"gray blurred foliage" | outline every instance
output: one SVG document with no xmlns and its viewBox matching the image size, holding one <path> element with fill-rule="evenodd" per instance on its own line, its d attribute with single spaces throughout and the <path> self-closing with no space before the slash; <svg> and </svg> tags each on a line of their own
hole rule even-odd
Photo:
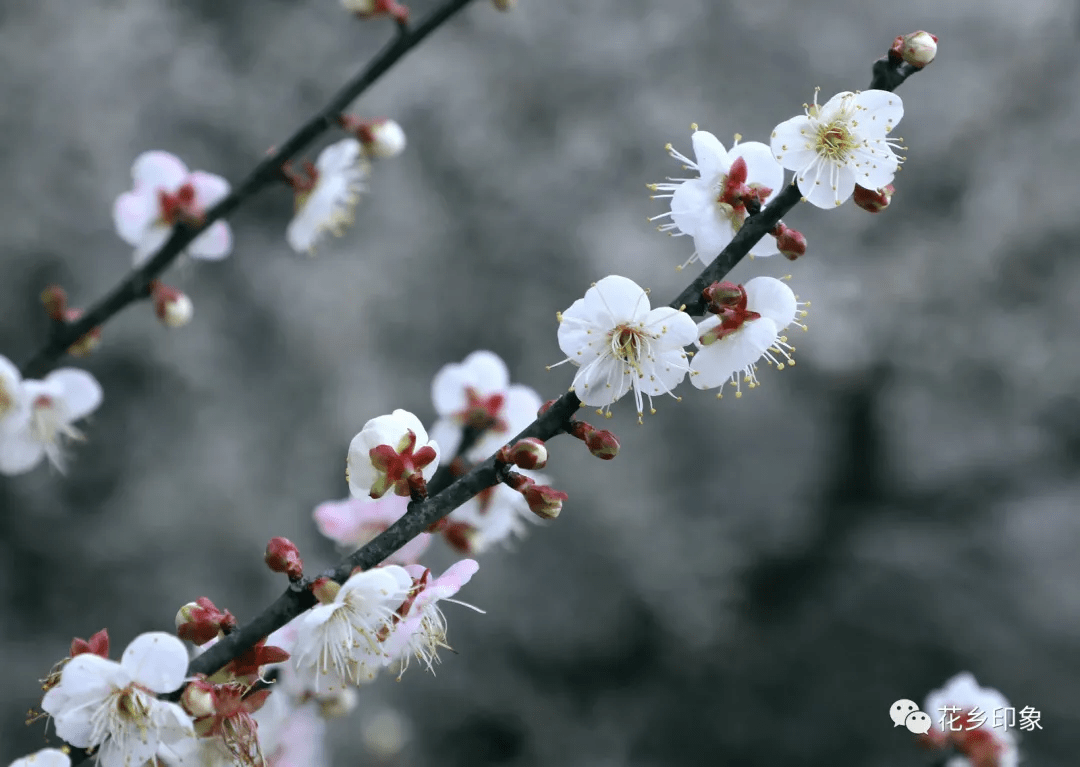
<svg viewBox="0 0 1080 767">
<path fill-rule="evenodd" d="M 478 0 L 361 99 L 356 112 L 396 117 L 409 132 L 409 151 L 377 166 L 353 227 L 309 259 L 289 252 L 283 236 L 292 201 L 285 187 L 262 193 L 232 220 L 238 248 L 225 263 L 177 268 L 166 277 L 194 297 L 197 318 L 183 331 L 164 330 L 140 304 L 109 323 L 101 350 L 86 363 L 107 393 L 67 478 L 45 469 L 0 483 L 0 650 L 4 683 L 0 763 L 43 745 L 42 725 L 21 726 L 44 674 L 73 638 L 108 626 L 117 653 L 139 631 L 170 628 L 179 605 L 203 594 L 248 619 L 284 587 L 260 562 L 272 535 L 292 537 L 314 570 L 337 559 L 310 520 L 316 503 L 345 495 L 345 446 L 366 419 L 404 406 L 431 422 L 430 379 L 441 365 L 487 347 L 506 358 L 516 378 L 551 399 L 570 385 L 569 369 L 543 370 L 560 359 L 553 316 L 606 273 L 629 275 L 666 303 L 692 276 L 672 269 L 690 253 L 689 240 L 663 238 L 644 219 L 663 210 L 643 185 L 679 173 L 663 144 L 689 150 L 689 125 L 759 141 L 813 95 L 866 86 L 870 66 L 897 34 L 925 27 L 941 36 L 940 59 L 901 89 L 908 160 L 887 213 L 798 208 L 787 222 L 807 234 L 811 252 L 795 265 L 776 259 L 742 263 L 734 277 L 792 274 L 796 292 L 813 303 L 794 369 L 764 372 L 760 389 L 721 401 L 688 387 L 639 427 L 625 402 L 608 423 L 624 442 L 619 459 L 602 464 L 569 437 L 555 442 L 551 472 L 571 498 L 561 518 L 515 548 L 483 557 L 479 574 L 460 596 L 488 614 L 448 606 L 451 644 L 436 678 L 417 668 L 366 687 L 355 719 L 332 726 L 337 765 L 366 764 L 356 724 L 389 705 L 413 722 L 405 765 L 927 765 L 931 759 L 887 719 L 891 701 L 924 696 L 961 669 L 1041 714 L 1044 729 L 1022 739 L 1030 765 L 1075 764 L 1078 725 L 1080 384 L 1076 180 L 1080 171 L 1079 10 L 1070 0 L 916 0 L 871 6 L 843 0 L 522 1 L 507 15 Z M 24 361 L 47 331 L 37 294 L 48 281 L 66 285 L 76 306 L 95 300 L 130 267 L 129 250 L 114 234 L 109 213 L 138 152 L 157 147 L 236 181 L 347 79 L 392 34 L 389 23 L 350 23 L 335 0 L 3 0 L 0 12 L 0 353 Z M 435 569 L 453 560 L 439 548 Z"/>
</svg>

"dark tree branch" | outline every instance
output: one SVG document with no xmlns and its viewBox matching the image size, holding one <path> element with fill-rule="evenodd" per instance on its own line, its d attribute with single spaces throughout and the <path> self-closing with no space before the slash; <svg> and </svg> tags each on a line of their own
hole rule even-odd
<svg viewBox="0 0 1080 767">
<path fill-rule="evenodd" d="M 45 345 L 21 367 L 25 378 L 40 377 L 79 339 L 89 331 L 103 324 L 130 304 L 149 295 L 150 282 L 163 272 L 197 236 L 218 220 L 227 217 L 262 189 L 280 180 L 282 166 L 328 129 L 337 124 L 337 118 L 349 105 L 418 44 L 472 0 L 448 0 L 413 29 L 402 23 L 397 24 L 396 37 L 357 76 L 338 91 L 321 111 L 312 117 L 279 147 L 266 156 L 230 194 L 207 212 L 199 225 L 180 223 L 175 226 L 169 239 L 147 263 L 131 272 L 110 292 L 76 321 L 56 324 Z"/>
</svg>

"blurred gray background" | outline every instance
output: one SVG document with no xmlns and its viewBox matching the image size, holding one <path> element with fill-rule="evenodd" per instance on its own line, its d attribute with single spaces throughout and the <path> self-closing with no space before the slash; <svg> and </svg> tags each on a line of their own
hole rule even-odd
<svg viewBox="0 0 1080 767">
<path fill-rule="evenodd" d="M 721 401 L 688 387 L 640 426 L 626 402 L 606 424 L 623 440 L 618 460 L 600 463 L 569 437 L 554 442 L 550 472 L 571 498 L 560 519 L 508 552 L 491 552 L 462 596 L 488 614 L 447 607 L 452 646 L 435 678 L 418 669 L 365 688 L 356 718 L 331 725 L 336 765 L 366 764 L 356 726 L 387 705 L 413 722 L 405 765 L 928 765 L 932 759 L 886 716 L 895 698 L 919 700 L 959 670 L 1042 712 L 1043 727 L 1021 743 L 1030 765 L 1074 765 L 1079 744 L 1076 688 L 1080 677 L 1080 517 L 1080 366 L 1076 181 L 1080 172 L 1079 11 L 1070 0 L 919 0 L 871 7 L 846 1 L 598 0 L 573 4 L 524 0 L 508 15 L 479 0 L 413 53 L 356 105 L 355 112 L 396 117 L 410 136 L 407 153 L 377 166 L 353 227 L 310 258 L 294 255 L 283 240 L 292 197 L 284 187 L 263 192 L 232 219 L 237 247 L 228 261 L 173 270 L 165 278 L 193 296 L 196 320 L 180 332 L 163 329 L 142 304 L 107 325 L 103 346 L 85 365 L 104 385 L 106 397 L 66 478 L 46 469 L 0 481 L 0 652 L 4 685 L 0 763 L 43 745 L 42 725 L 22 726 L 42 677 L 72 639 L 108 626 L 116 653 L 139 631 L 170 628 L 178 606 L 203 594 L 247 620 L 282 590 L 260 559 L 271 535 L 295 539 L 313 570 L 337 560 L 309 516 L 316 503 L 345 495 L 345 447 L 366 419 L 403 406 L 431 423 L 430 380 L 439 367 L 481 347 L 503 355 L 517 379 L 552 399 L 571 383 L 556 342 L 556 315 L 605 274 L 626 274 L 668 302 L 693 275 L 674 271 L 692 244 L 657 234 L 645 218 L 663 211 L 644 185 L 679 173 L 663 144 L 688 150 L 691 121 L 720 136 L 762 140 L 821 86 L 823 96 L 868 85 L 871 64 L 899 33 L 925 28 L 941 36 L 939 60 L 900 89 L 907 112 L 897 131 L 910 149 L 889 211 L 797 209 L 786 221 L 807 234 L 811 252 L 794 265 L 777 258 L 740 264 L 734 278 L 791 273 L 796 293 L 813 304 L 792 370 L 764 370 L 760 389 Z M 391 34 L 391 23 L 352 23 L 335 0 L 3 0 L 0 12 L 0 352 L 21 364 L 46 337 L 39 290 L 56 281 L 82 306 L 102 295 L 130 267 L 130 249 L 113 233 L 110 212 L 138 152 L 157 147 L 237 182 L 368 59 Z M 428 560 L 438 569 L 453 558 L 441 547 Z"/>
</svg>

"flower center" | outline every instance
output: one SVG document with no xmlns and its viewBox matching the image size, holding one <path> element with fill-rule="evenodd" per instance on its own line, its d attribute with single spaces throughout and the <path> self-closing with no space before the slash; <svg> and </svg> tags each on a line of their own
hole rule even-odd
<svg viewBox="0 0 1080 767">
<path fill-rule="evenodd" d="M 137 724 L 146 722 L 149 717 L 149 705 L 141 691 L 130 686 L 119 692 L 116 698 L 116 709 L 121 716 Z"/>
<path fill-rule="evenodd" d="M 282 168 L 282 172 L 288 182 L 294 190 L 294 210 L 298 212 L 305 206 L 317 184 L 320 174 L 313 162 L 307 161 L 303 164 L 302 170 L 297 171 L 287 164 Z"/>
<path fill-rule="evenodd" d="M 612 355 L 620 359 L 637 371 L 641 372 L 640 360 L 642 355 L 643 347 L 647 342 L 646 335 L 640 327 L 627 324 L 622 324 L 615 327 L 609 334 L 611 350 Z"/>
<path fill-rule="evenodd" d="M 14 398 L 13 393 L 9 391 L 3 380 L 0 380 L 0 419 L 1 419 L 14 408 Z"/>
<path fill-rule="evenodd" d="M 480 431 L 491 429 L 498 431 L 505 431 L 509 426 L 499 416 L 505 401 L 505 395 L 499 393 L 483 396 L 472 387 L 466 387 L 467 406 L 456 415 L 464 426 Z"/>
<path fill-rule="evenodd" d="M 388 489 L 393 488 L 396 494 L 406 496 L 410 494 L 410 481 L 415 481 L 415 476 L 421 476 L 423 470 L 437 458 L 436 450 L 426 445 L 416 450 L 416 434 L 410 429 L 396 449 L 389 445 L 379 445 L 369 450 L 369 460 L 380 475 L 372 487 L 370 494 L 372 498 L 380 498 Z"/>
<path fill-rule="evenodd" d="M 67 425 L 63 416 L 63 403 L 48 395 L 40 395 L 34 400 L 30 424 L 31 435 L 37 441 L 44 444 L 51 444 L 56 443 L 61 435 L 76 437 L 78 433 L 75 429 Z"/>
<path fill-rule="evenodd" d="M 91 742 L 100 744 L 107 736 L 115 739 L 122 748 L 125 741 L 132 737 L 145 741 L 152 727 L 151 709 L 153 702 L 151 696 L 137 685 L 133 683 L 123 688 L 115 689 L 91 717 L 91 725 L 92 729 Z"/>
<path fill-rule="evenodd" d="M 820 126 L 817 133 L 816 148 L 817 152 L 834 162 L 845 163 L 855 148 L 855 141 L 843 120 L 835 120 L 829 124 Z"/>
<path fill-rule="evenodd" d="M 199 219 L 202 214 L 196 203 L 194 186 L 190 183 L 185 183 L 174 194 L 159 190 L 159 205 L 161 213 L 160 221 L 169 226 L 176 224 L 181 219 Z"/>
</svg>

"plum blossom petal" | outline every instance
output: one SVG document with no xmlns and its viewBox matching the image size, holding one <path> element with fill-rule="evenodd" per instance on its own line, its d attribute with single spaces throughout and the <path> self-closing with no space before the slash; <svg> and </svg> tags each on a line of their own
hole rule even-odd
<svg viewBox="0 0 1080 767">
<path fill-rule="evenodd" d="M 38 751 L 34 754 L 16 760 L 9 765 L 9 767 L 71 767 L 71 762 L 70 757 L 61 750 L 52 748 L 47 748 Z"/>
<path fill-rule="evenodd" d="M 182 185 L 189 174 L 187 166 L 178 158 L 170 153 L 159 150 L 152 150 L 140 154 L 133 163 L 132 176 L 136 189 L 153 190 L 160 189 L 171 192 L 176 190 Z"/>
<path fill-rule="evenodd" d="M 350 498 L 339 501 L 328 501 L 319 505 L 313 512 L 314 519 L 321 533 L 332 540 L 342 549 L 351 552 L 371 541 L 404 515 L 407 510 L 409 498 L 395 495 L 387 495 L 380 499 Z M 431 534 L 421 533 L 388 557 L 385 563 L 402 565 L 416 562 L 430 544 Z"/>
<path fill-rule="evenodd" d="M 188 656 L 183 642 L 175 636 L 162 632 L 148 632 L 137 637 L 126 647 L 121 660 L 121 667 L 138 683 L 157 693 L 170 692 L 180 687 L 186 675 Z"/>
</svg>

